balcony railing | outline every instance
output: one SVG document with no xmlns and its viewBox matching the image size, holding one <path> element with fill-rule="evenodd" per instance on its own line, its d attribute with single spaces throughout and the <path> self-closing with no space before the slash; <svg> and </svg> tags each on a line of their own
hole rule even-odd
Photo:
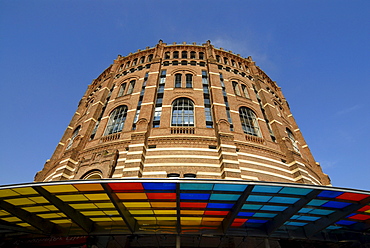
<svg viewBox="0 0 370 248">
<path fill-rule="evenodd" d="M 112 134 L 105 136 L 101 138 L 101 143 L 112 141 L 120 139 L 120 133 L 116 133 Z"/>
<path fill-rule="evenodd" d="M 252 142 L 262 144 L 264 143 L 264 140 L 260 137 L 255 136 L 251 135 L 246 135 L 245 138 L 246 136 L 246 140 Z"/>
<path fill-rule="evenodd" d="M 171 127 L 171 134 L 193 134 L 195 133 L 195 129 L 192 127 Z"/>
</svg>

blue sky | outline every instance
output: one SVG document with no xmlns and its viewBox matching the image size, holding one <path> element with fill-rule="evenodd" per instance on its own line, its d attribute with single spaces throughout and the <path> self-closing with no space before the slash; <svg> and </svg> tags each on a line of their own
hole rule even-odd
<svg viewBox="0 0 370 248">
<path fill-rule="evenodd" d="M 44 163 L 52 154 L 88 85 L 120 54 L 124 55 L 146 47 L 156 45 L 160 38 L 167 43 L 184 41 L 202 43 L 209 39 L 215 47 L 222 47 L 246 57 L 250 56 L 281 88 L 291 107 L 292 112 L 315 158 L 330 177 L 334 186 L 370 190 L 370 144 L 370 112 L 368 107 L 370 88 L 369 72 L 370 58 L 370 1 L 315 0 L 251 1 L 190 0 L 184 1 L 117 1 L 77 0 L 71 1 L 29 0 L 25 1 L 15 0 L 10 1 L 0 0 L 0 70 L 1 76 L 0 169 L 0 185 L 31 182 L 35 173 L 43 167 Z"/>
</svg>

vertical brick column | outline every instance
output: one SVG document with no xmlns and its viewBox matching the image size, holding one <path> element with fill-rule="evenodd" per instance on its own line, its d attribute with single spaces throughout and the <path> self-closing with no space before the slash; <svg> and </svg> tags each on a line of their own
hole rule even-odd
<svg viewBox="0 0 370 248">
<path fill-rule="evenodd" d="M 218 123 L 218 137 L 219 151 L 218 149 L 219 155 L 221 175 L 221 178 L 226 179 L 241 179 L 241 171 L 239 165 L 238 156 L 236 152 L 236 147 L 234 143 L 234 136 L 229 132 L 230 128 L 229 123 L 225 120 L 220 120 Z"/>
</svg>

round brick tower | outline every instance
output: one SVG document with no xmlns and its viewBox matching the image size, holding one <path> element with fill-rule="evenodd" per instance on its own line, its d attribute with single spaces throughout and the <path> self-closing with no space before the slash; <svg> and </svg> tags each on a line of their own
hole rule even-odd
<svg viewBox="0 0 370 248">
<path fill-rule="evenodd" d="M 112 178 L 158 178 L 177 177 L 213 179 L 224 179 L 285 182 L 324 185 L 330 185 L 330 180 L 313 157 L 290 111 L 289 106 L 280 89 L 254 62 L 251 57 L 245 58 L 221 48 L 217 49 L 208 41 L 204 44 L 167 44 L 160 41 L 155 47 L 139 50 L 124 57 L 120 56 L 89 85 L 70 123 L 50 160 L 45 163 L 43 170 L 37 173 L 35 181 Z"/>
</svg>

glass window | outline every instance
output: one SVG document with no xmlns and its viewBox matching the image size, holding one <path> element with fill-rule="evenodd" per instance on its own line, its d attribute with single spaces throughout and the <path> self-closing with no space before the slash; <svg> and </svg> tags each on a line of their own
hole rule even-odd
<svg viewBox="0 0 370 248">
<path fill-rule="evenodd" d="M 140 59 L 139 64 L 140 62 L 140 64 L 145 62 L 145 56 L 142 56 Z"/>
<path fill-rule="evenodd" d="M 204 53 L 203 52 L 199 52 L 199 59 L 204 59 Z"/>
<path fill-rule="evenodd" d="M 182 58 L 187 58 L 187 51 L 182 51 Z"/>
<path fill-rule="evenodd" d="M 77 136 L 81 128 L 81 126 L 79 126 L 73 131 L 72 136 L 68 144 L 67 145 L 66 150 L 70 149 L 72 146 L 74 140 Z"/>
<path fill-rule="evenodd" d="M 127 83 L 123 83 L 120 87 L 119 94 L 118 92 L 118 97 L 122 96 L 123 95 L 124 95 L 125 90 Z"/>
<path fill-rule="evenodd" d="M 133 123 L 136 123 L 140 114 L 140 110 L 139 108 L 136 112 L 135 117 Z"/>
<path fill-rule="evenodd" d="M 244 95 L 244 97 L 249 98 L 249 95 L 248 90 L 246 85 L 242 84 L 241 87 L 242 85 L 242 91 Z"/>
<path fill-rule="evenodd" d="M 186 88 L 192 88 L 193 75 L 191 74 L 186 74 Z"/>
<path fill-rule="evenodd" d="M 161 113 L 162 111 L 162 107 L 156 107 L 155 110 L 154 116 L 154 120 L 160 120 Z"/>
<path fill-rule="evenodd" d="M 170 59 L 170 52 L 165 52 L 165 57 L 164 55 L 165 59 Z"/>
<path fill-rule="evenodd" d="M 135 86 L 135 82 L 137 81 L 133 80 L 131 81 L 130 82 L 129 87 L 127 91 L 127 94 L 131 94 L 133 91 Z"/>
<path fill-rule="evenodd" d="M 196 52 L 192 51 L 190 53 L 190 57 L 191 59 L 195 59 L 196 57 Z"/>
<path fill-rule="evenodd" d="M 210 107 L 205 107 L 205 111 L 206 121 L 208 122 L 212 122 L 212 118 L 211 109 Z"/>
<path fill-rule="evenodd" d="M 220 61 L 220 56 L 218 55 L 216 55 L 216 61 L 220 63 L 221 59 Z"/>
<path fill-rule="evenodd" d="M 132 66 L 135 66 L 137 63 L 138 59 L 137 58 L 133 60 Z"/>
<path fill-rule="evenodd" d="M 182 74 L 175 74 L 175 88 L 181 88 L 181 82 Z"/>
<path fill-rule="evenodd" d="M 241 95 L 240 92 L 238 85 L 238 83 L 234 81 L 232 83 L 233 89 L 235 94 L 239 96 Z"/>
<path fill-rule="evenodd" d="M 174 101 L 172 105 L 172 118 L 171 125 L 174 126 L 194 126 L 194 107 L 193 103 L 190 99 L 186 98 L 179 98 Z"/>
<path fill-rule="evenodd" d="M 158 88 L 158 93 L 164 93 L 164 84 L 160 84 Z"/>
<path fill-rule="evenodd" d="M 127 106 L 123 105 L 124 106 L 120 106 L 113 110 L 113 111 L 110 116 L 107 127 L 105 133 L 105 135 L 121 132 L 123 128 L 127 113 Z"/>
<path fill-rule="evenodd" d="M 287 128 L 286 129 L 286 130 L 288 137 L 292 144 L 294 151 L 299 153 L 299 150 L 297 142 L 295 139 L 295 138 L 292 132 Z"/>
<path fill-rule="evenodd" d="M 151 54 L 148 56 L 148 60 L 146 61 L 151 62 L 153 58 L 153 54 Z"/>
<path fill-rule="evenodd" d="M 224 57 L 224 64 L 228 64 L 228 60 L 227 57 Z"/>
<path fill-rule="evenodd" d="M 250 109 L 245 107 L 241 107 L 239 110 L 239 114 L 243 131 L 247 134 L 260 137 L 260 133 L 258 124 L 256 116 L 254 112 Z"/>
<path fill-rule="evenodd" d="M 173 54 L 173 58 L 179 58 L 179 52 L 178 51 L 174 51 Z"/>
<path fill-rule="evenodd" d="M 187 61 L 186 60 L 182 60 L 184 61 L 181 61 L 181 65 L 187 65 Z"/>
</svg>

